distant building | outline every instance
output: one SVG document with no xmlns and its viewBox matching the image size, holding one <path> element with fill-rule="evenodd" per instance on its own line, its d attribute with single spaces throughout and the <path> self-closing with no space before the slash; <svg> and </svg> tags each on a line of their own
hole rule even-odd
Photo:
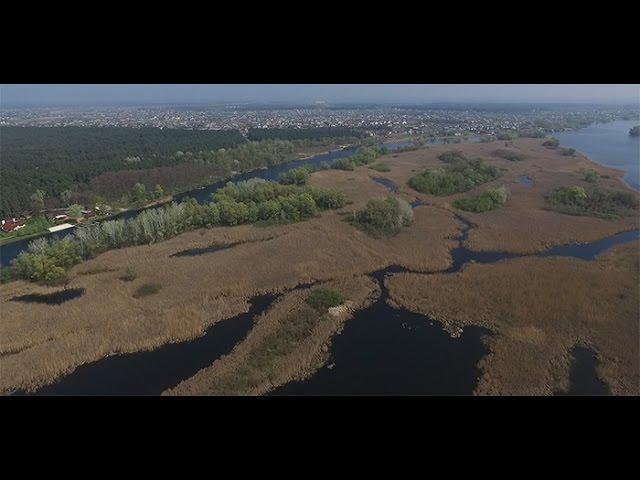
<svg viewBox="0 0 640 480">
<path fill-rule="evenodd" d="M 10 220 L 7 220 L 3 219 L 2 222 L 1 230 L 6 233 L 9 233 L 20 229 L 25 227 L 26 225 L 24 221 L 18 221 L 14 218 Z"/>
</svg>

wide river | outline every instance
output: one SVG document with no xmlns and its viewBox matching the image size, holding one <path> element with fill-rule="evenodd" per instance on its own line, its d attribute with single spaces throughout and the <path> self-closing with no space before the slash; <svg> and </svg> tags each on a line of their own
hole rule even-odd
<svg viewBox="0 0 640 480">
<path fill-rule="evenodd" d="M 636 120 L 633 121 L 615 121 L 606 123 L 594 124 L 580 130 L 555 133 L 554 136 L 560 141 L 562 146 L 575 148 L 586 155 L 594 161 L 602 165 L 619 169 L 625 171 L 624 180 L 633 188 L 640 191 L 640 137 L 629 137 L 629 130 L 640 123 Z"/>
</svg>

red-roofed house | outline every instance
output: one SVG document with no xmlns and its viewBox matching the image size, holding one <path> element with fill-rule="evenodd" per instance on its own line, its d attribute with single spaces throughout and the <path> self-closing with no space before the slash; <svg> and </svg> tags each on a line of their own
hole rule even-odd
<svg viewBox="0 0 640 480">
<path fill-rule="evenodd" d="M 1 229 L 3 232 L 8 233 L 17 230 L 26 226 L 25 222 L 23 221 L 18 221 L 14 218 L 11 220 L 2 220 L 2 224 Z"/>
</svg>

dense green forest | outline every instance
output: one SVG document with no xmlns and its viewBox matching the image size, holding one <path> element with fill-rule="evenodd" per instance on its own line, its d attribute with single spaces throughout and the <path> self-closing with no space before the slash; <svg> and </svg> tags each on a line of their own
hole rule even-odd
<svg viewBox="0 0 640 480">
<path fill-rule="evenodd" d="M 48 199 L 55 199 L 75 184 L 86 184 L 93 178 L 105 172 L 123 170 L 140 170 L 175 165 L 183 161 L 174 154 L 181 151 L 187 152 L 234 147 L 247 141 L 238 131 L 212 131 L 112 128 L 74 127 L 47 128 L 29 127 L 2 127 L 0 134 L 2 141 L 2 195 L 0 199 L 0 210 L 4 215 L 31 208 L 31 194 L 40 189 Z"/>
<path fill-rule="evenodd" d="M 161 194 L 168 194 L 206 184 L 236 173 L 275 165 L 290 159 L 297 148 L 311 145 L 342 142 L 354 142 L 362 139 L 362 133 L 346 128 L 284 129 L 255 129 L 249 135 L 249 141 L 236 130 L 220 131 L 80 127 L 3 127 L 0 132 L 2 139 L 2 195 L 0 199 L 0 214 L 6 216 L 26 210 L 58 207 L 76 203 L 87 207 L 107 203 L 113 207 L 134 207 L 158 199 Z"/>
</svg>

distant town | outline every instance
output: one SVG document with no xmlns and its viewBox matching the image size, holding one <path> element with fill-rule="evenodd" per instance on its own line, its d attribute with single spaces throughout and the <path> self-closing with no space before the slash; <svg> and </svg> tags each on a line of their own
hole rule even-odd
<svg viewBox="0 0 640 480">
<path fill-rule="evenodd" d="M 633 106 L 545 105 L 441 105 L 421 106 L 331 105 L 317 103 L 311 106 L 243 106 L 233 105 L 211 106 L 141 106 L 18 108 L 2 110 L 0 126 L 51 127 L 116 127 L 206 130 L 238 130 L 245 136 L 250 129 L 277 129 L 335 127 L 362 129 L 377 135 L 399 134 L 437 136 L 456 136 L 474 134 L 495 134 L 500 131 L 539 128 L 549 131 L 560 131 L 584 126 L 590 123 L 637 117 L 637 108 Z"/>
</svg>

